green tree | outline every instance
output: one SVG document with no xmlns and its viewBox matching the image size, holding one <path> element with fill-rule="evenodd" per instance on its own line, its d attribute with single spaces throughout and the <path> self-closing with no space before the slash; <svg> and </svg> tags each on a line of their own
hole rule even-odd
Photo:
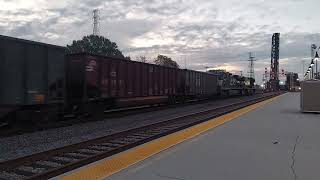
<svg viewBox="0 0 320 180">
<path fill-rule="evenodd" d="M 155 60 L 154 61 L 155 64 L 163 66 L 175 68 L 179 68 L 179 67 L 178 63 L 173 60 L 169 57 L 162 55 L 159 54 Z"/>
<path fill-rule="evenodd" d="M 78 53 L 85 52 L 94 54 L 99 55 L 108 56 L 112 56 L 116 57 L 125 58 L 121 51 L 118 48 L 117 44 L 102 36 L 92 35 L 88 35 L 90 36 L 85 36 L 80 40 L 75 40 L 71 45 L 67 45 L 67 49 L 68 53 Z"/>
</svg>

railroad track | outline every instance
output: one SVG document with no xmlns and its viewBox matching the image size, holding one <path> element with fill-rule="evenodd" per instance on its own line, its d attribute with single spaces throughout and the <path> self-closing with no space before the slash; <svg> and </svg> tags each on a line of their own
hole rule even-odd
<svg viewBox="0 0 320 180">
<path fill-rule="evenodd" d="M 37 179 L 48 179 L 72 170 L 82 166 L 110 156 L 158 138 L 178 131 L 230 112 L 256 103 L 273 97 L 278 95 L 281 93 L 276 93 L 267 96 L 232 104 L 230 104 L 199 112 L 189 114 L 146 126 L 140 127 L 95 139 L 40 153 L 0 163 L 0 180 Z"/>
<path fill-rule="evenodd" d="M 7 122 L 3 119 L 1 119 L 1 112 L 0 113 L 0 138 L 28 133 L 55 128 L 62 127 L 70 126 L 76 123 L 82 123 L 95 121 L 99 121 L 99 119 L 112 118 L 116 118 L 125 117 L 125 116 L 138 114 L 161 110 L 172 108 L 188 106 L 189 105 L 194 105 L 208 102 L 216 100 L 221 100 L 226 97 L 214 97 L 216 98 L 205 99 L 207 98 L 202 99 L 192 100 L 186 101 L 185 103 L 167 104 L 148 105 L 132 107 L 124 108 L 117 108 L 115 109 L 103 110 L 103 114 L 95 112 L 100 115 L 97 116 L 93 116 L 86 113 L 77 116 L 73 114 L 69 114 L 62 117 L 58 120 L 54 120 L 46 119 L 47 120 L 40 119 L 34 120 L 34 117 L 32 122 L 24 121 L 24 124 L 19 123 L 17 124 L 11 124 Z M 238 98 L 236 96 L 229 98 Z M 0 110 L 1 111 L 1 106 Z"/>
</svg>

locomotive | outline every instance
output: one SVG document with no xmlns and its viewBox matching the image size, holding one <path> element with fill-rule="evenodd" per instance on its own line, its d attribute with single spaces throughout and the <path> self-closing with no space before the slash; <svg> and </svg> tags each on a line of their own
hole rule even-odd
<svg viewBox="0 0 320 180">
<path fill-rule="evenodd" d="M 253 86 L 254 80 L 225 72 L 223 76 L 210 72 L 202 72 L 184 69 L 173 68 L 123 59 L 115 57 L 102 56 L 86 53 L 79 53 L 77 54 L 70 54 L 66 55 L 65 74 L 66 91 L 64 104 L 68 107 L 79 107 L 86 111 L 96 109 L 100 107 L 104 109 L 120 108 L 127 107 L 170 103 L 168 104 L 182 103 L 189 100 L 208 98 L 220 96 L 250 95 L 254 94 L 255 90 Z"/>
</svg>

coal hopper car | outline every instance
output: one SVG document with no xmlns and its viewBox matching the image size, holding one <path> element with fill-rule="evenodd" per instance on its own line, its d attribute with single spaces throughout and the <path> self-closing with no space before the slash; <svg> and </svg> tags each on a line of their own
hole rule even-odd
<svg viewBox="0 0 320 180">
<path fill-rule="evenodd" d="M 154 104 L 182 102 L 189 99 L 203 98 L 217 95 L 217 76 L 202 72 L 167 67 L 112 57 L 94 55 L 85 53 L 79 54 L 71 54 L 66 56 L 66 103 L 69 107 L 78 105 L 89 106 L 102 106 L 106 108 L 112 108 L 147 105 Z"/>
</svg>

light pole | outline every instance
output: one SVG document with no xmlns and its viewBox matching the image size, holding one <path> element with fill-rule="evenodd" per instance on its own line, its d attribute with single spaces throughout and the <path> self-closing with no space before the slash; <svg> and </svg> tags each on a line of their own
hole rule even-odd
<svg viewBox="0 0 320 180">
<path fill-rule="evenodd" d="M 316 70 L 316 72 L 315 75 L 316 73 L 315 78 L 318 78 L 318 62 L 317 64 L 319 57 L 318 52 L 316 52 L 314 60 L 316 61 L 315 64 L 316 64 L 315 68 Z"/>
<path fill-rule="evenodd" d="M 314 60 L 313 58 L 310 65 L 311 67 L 311 73 L 312 77 L 311 78 L 315 77 L 314 76 L 314 68 L 315 62 L 314 64 Z"/>
</svg>

